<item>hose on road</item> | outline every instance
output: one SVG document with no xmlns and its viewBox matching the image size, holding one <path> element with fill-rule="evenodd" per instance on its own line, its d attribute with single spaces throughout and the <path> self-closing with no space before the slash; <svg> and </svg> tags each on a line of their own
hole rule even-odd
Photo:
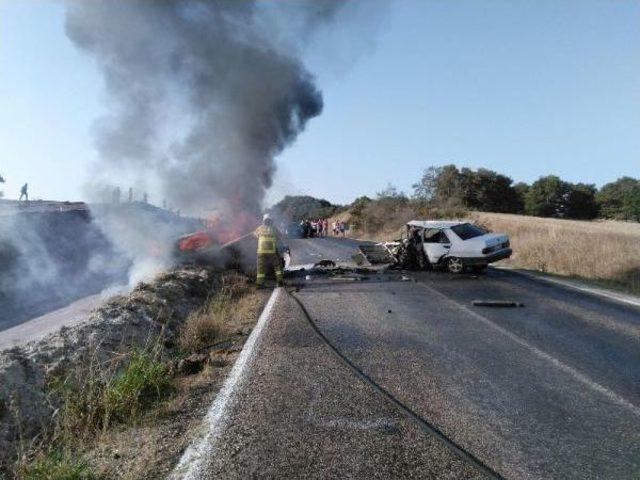
<svg viewBox="0 0 640 480">
<path fill-rule="evenodd" d="M 359 368 L 326 337 L 319 328 L 298 296 L 291 290 L 286 290 L 289 295 L 299 306 L 309 324 L 321 340 L 341 362 L 345 364 L 359 379 L 372 388 L 386 400 L 396 407 L 407 417 L 419 426 L 421 430 L 437 439 L 441 444 L 447 448 L 462 460 L 476 469 L 483 474 L 492 479 L 499 480 L 504 480 L 504 478 L 472 453 L 467 450 L 448 437 L 434 425 L 419 415 L 381 386 Z"/>
</svg>

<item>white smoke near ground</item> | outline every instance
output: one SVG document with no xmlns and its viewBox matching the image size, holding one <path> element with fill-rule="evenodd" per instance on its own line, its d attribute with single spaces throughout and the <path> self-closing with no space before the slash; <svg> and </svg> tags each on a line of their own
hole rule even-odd
<svg viewBox="0 0 640 480">
<path fill-rule="evenodd" d="M 129 260 L 116 252 L 110 242 L 93 223 L 88 209 L 82 204 L 69 204 L 65 208 L 52 202 L 25 202 L 21 203 L 6 201 L 0 208 L 0 330 L 61 306 L 79 297 L 98 292 L 107 285 L 125 281 L 125 274 L 130 264 Z"/>
</svg>

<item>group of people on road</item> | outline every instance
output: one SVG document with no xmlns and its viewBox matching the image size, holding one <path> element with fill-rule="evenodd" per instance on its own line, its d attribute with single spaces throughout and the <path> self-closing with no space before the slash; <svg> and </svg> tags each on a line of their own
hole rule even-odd
<svg viewBox="0 0 640 480">
<path fill-rule="evenodd" d="M 316 219 L 312 220 L 306 219 L 301 221 L 300 225 L 302 232 L 303 238 L 310 238 L 323 237 L 327 236 L 328 232 L 329 223 L 327 219 Z"/>
<path fill-rule="evenodd" d="M 342 220 L 337 220 L 332 223 L 332 227 L 334 236 L 340 236 L 345 237 L 347 228 L 346 222 Z"/>
<path fill-rule="evenodd" d="M 317 238 L 326 237 L 332 234 L 335 236 L 345 236 L 346 228 L 346 223 L 340 220 L 336 220 L 332 222 L 325 218 L 326 219 L 317 219 L 313 220 L 305 219 L 300 222 L 301 233 L 303 238 Z"/>
</svg>

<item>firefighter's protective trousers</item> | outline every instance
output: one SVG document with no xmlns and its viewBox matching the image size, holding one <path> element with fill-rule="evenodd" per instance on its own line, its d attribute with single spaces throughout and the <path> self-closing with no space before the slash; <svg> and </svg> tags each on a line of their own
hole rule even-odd
<svg viewBox="0 0 640 480">
<path fill-rule="evenodd" d="M 277 251 L 277 236 L 274 228 L 267 225 L 263 225 L 257 229 L 256 234 L 258 238 L 257 261 L 257 285 L 263 285 L 267 275 L 273 271 L 278 282 L 282 282 L 283 276 L 281 261 Z"/>
</svg>

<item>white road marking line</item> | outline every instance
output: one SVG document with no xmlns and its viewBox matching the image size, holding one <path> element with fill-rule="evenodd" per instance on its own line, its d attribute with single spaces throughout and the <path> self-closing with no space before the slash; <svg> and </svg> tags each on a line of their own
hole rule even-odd
<svg viewBox="0 0 640 480">
<path fill-rule="evenodd" d="M 228 414 L 234 403 L 237 391 L 242 384 L 252 361 L 255 356 L 256 346 L 262 332 L 270 319 L 273 308 L 283 289 L 279 287 L 273 291 L 255 327 L 246 342 L 223 386 L 210 407 L 202 425 L 206 430 L 203 436 L 198 440 L 192 443 L 185 451 L 173 472 L 169 478 L 176 480 L 199 479 L 203 474 L 202 470 L 205 465 L 205 460 L 212 457 L 215 452 L 215 444 L 226 428 L 228 420 Z"/>
<path fill-rule="evenodd" d="M 599 296 L 612 300 L 640 307 L 640 298 L 636 298 L 631 295 L 627 295 L 620 293 L 613 292 L 603 289 L 585 286 L 575 283 L 571 281 L 544 276 L 543 274 L 534 274 L 514 268 L 502 267 L 493 267 L 497 269 L 511 271 L 526 277 L 550 283 L 561 285 L 569 288 Z"/>
<path fill-rule="evenodd" d="M 636 415 L 640 417 L 640 408 L 626 399 L 607 388 L 592 380 L 587 376 L 544 351 L 536 347 L 513 333 L 467 307 L 459 303 L 442 293 L 422 282 L 417 283 L 442 298 L 447 302 L 462 310 L 469 315 L 501 333 L 509 338 L 521 346 L 529 350 L 541 358 L 552 363 L 553 365 L 569 374 L 577 380 L 592 389 L 602 394 L 618 405 L 627 409 Z"/>
</svg>

